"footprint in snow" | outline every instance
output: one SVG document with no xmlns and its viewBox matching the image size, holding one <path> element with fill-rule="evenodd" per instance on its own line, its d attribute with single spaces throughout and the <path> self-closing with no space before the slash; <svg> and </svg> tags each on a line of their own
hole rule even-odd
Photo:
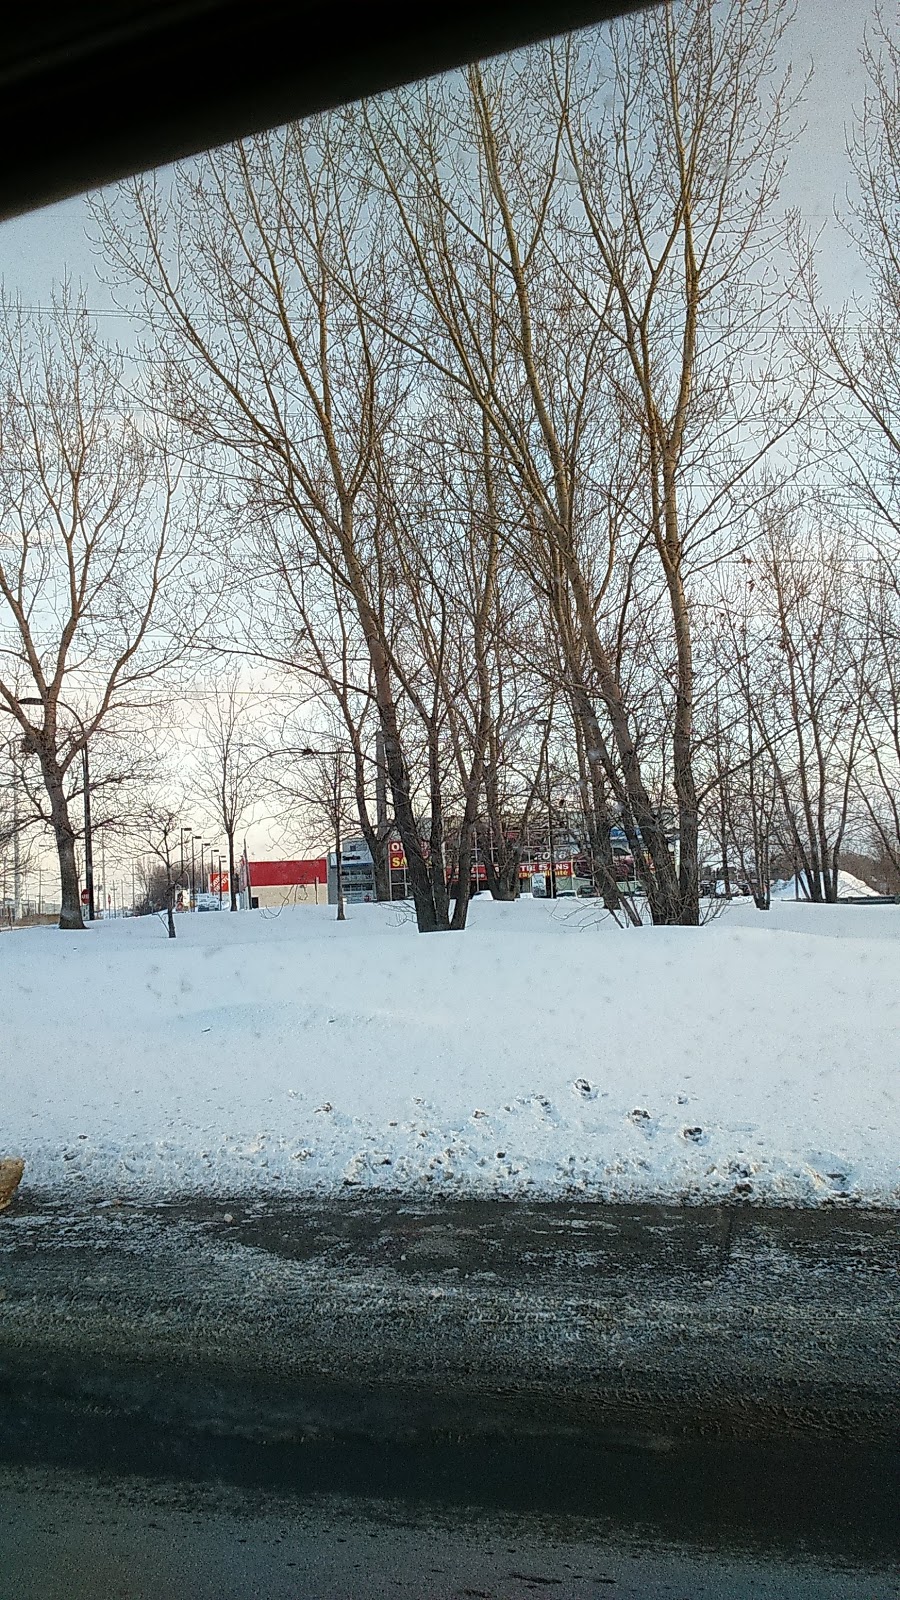
<svg viewBox="0 0 900 1600">
<path fill-rule="evenodd" d="M 849 1182 L 851 1165 L 846 1159 L 832 1153 L 819 1151 L 812 1154 L 807 1158 L 816 1182 L 830 1187 L 840 1192 L 846 1190 Z"/>
<path fill-rule="evenodd" d="M 586 1078 L 577 1078 L 572 1085 L 574 1091 L 582 1097 L 586 1099 L 596 1099 L 598 1091 Z"/>
</svg>

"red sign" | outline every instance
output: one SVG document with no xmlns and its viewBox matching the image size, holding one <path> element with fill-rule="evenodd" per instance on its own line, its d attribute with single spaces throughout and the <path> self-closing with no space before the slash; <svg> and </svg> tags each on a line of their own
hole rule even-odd
<svg viewBox="0 0 900 1600">
<path fill-rule="evenodd" d="M 325 858 L 278 861 L 244 861 L 242 868 L 246 880 L 247 873 L 253 890 L 259 887 L 289 887 L 302 885 L 325 884 L 327 880 L 327 862 Z M 227 882 L 227 871 L 224 875 Z"/>
<path fill-rule="evenodd" d="M 223 896 L 229 894 L 229 875 L 227 869 L 220 873 L 216 871 L 212 871 L 209 875 L 210 892 L 214 894 L 221 893 Z"/>
<path fill-rule="evenodd" d="M 402 844 L 398 841 L 389 841 L 389 865 L 391 870 L 401 870 L 405 868 L 407 864 L 405 853 Z"/>
<path fill-rule="evenodd" d="M 90 900 L 90 895 L 88 889 L 82 889 L 80 897 L 82 905 L 89 906 Z"/>
</svg>

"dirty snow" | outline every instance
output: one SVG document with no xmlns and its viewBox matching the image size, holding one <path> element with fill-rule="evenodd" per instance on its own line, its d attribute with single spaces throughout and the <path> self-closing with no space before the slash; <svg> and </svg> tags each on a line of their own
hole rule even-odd
<svg viewBox="0 0 900 1600">
<path fill-rule="evenodd" d="M 508 907 L 478 899 L 466 934 L 420 936 L 399 908 L 351 907 L 342 926 L 327 907 L 180 917 L 174 943 L 156 918 L 98 924 L 81 936 L 34 928 L 0 936 L 3 1037 L 0 1064 L 0 1154 L 26 1157 L 25 1195 L 43 1190 L 111 1199 L 192 1193 L 265 1195 L 366 1189 L 536 1197 L 570 1194 L 631 1201 L 650 1198 L 899 1205 L 900 906 L 736 905 L 701 929 L 620 929 L 601 920 L 588 903 L 522 901 Z"/>
</svg>

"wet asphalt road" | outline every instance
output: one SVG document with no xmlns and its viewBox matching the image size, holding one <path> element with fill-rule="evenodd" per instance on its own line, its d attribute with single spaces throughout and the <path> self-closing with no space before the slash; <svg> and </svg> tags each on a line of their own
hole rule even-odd
<svg viewBox="0 0 900 1600">
<path fill-rule="evenodd" d="M 414 1203 L 364 1199 L 291 1205 L 29 1205 L 26 1195 L 0 1225 L 0 1596 L 209 1596 L 564 1595 L 893 1597 L 900 1594 L 900 1294 L 897 1217 L 874 1213 Z"/>
<path fill-rule="evenodd" d="M 119 1412 L 164 1426 L 221 1427 L 260 1437 L 376 1438 L 569 1436 L 694 1433 L 741 1437 L 827 1436 L 892 1443 L 900 1434 L 900 1216 L 849 1209 L 824 1212 L 471 1202 L 426 1205 L 382 1198 L 283 1205 L 27 1205 L 27 1197 L 0 1222 L 0 1386 L 43 1404 Z"/>
<path fill-rule="evenodd" d="M 470 1506 L 451 1508 L 418 1500 L 374 1500 L 326 1495 L 303 1497 L 230 1486 L 28 1470 L 12 1474 L 0 1468 L 0 1600 L 212 1600 L 380 1600 L 393 1595 L 425 1600 L 524 1600 L 525 1596 L 580 1600 L 606 1595 L 634 1600 L 892 1600 L 900 1594 L 900 1567 L 873 1552 L 842 1555 L 813 1546 L 784 1549 L 746 1540 L 736 1546 L 714 1535 L 704 1542 L 662 1537 L 650 1526 L 623 1526 L 607 1516 L 524 1515 Z"/>
</svg>

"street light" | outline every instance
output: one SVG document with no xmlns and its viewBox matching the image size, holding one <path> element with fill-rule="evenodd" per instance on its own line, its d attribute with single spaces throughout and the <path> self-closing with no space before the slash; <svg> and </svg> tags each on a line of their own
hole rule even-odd
<svg viewBox="0 0 900 1600">
<path fill-rule="evenodd" d="M 95 904 L 90 793 L 90 785 L 87 741 L 85 737 L 82 752 L 83 786 L 84 790 L 84 847 L 85 885 L 88 898 L 88 921 L 95 921 Z"/>
<path fill-rule="evenodd" d="M 335 853 L 337 906 L 336 920 L 346 921 L 342 877 L 342 842 L 341 838 L 342 784 L 341 759 L 344 752 L 340 749 L 328 751 L 316 750 L 308 746 L 298 752 L 301 758 L 331 758 L 334 762 L 334 782 L 333 791 L 334 805 Z"/>
<path fill-rule="evenodd" d="M 545 749 L 546 790 L 547 818 L 549 861 L 549 874 L 547 888 L 547 897 L 555 899 L 557 895 L 557 886 L 555 864 L 555 845 L 550 768 L 549 753 L 549 744 Z"/>
<path fill-rule="evenodd" d="M 180 864 L 179 879 L 183 896 L 185 869 L 185 836 L 190 836 L 191 832 L 191 827 L 181 827 L 179 831 Z"/>
</svg>

